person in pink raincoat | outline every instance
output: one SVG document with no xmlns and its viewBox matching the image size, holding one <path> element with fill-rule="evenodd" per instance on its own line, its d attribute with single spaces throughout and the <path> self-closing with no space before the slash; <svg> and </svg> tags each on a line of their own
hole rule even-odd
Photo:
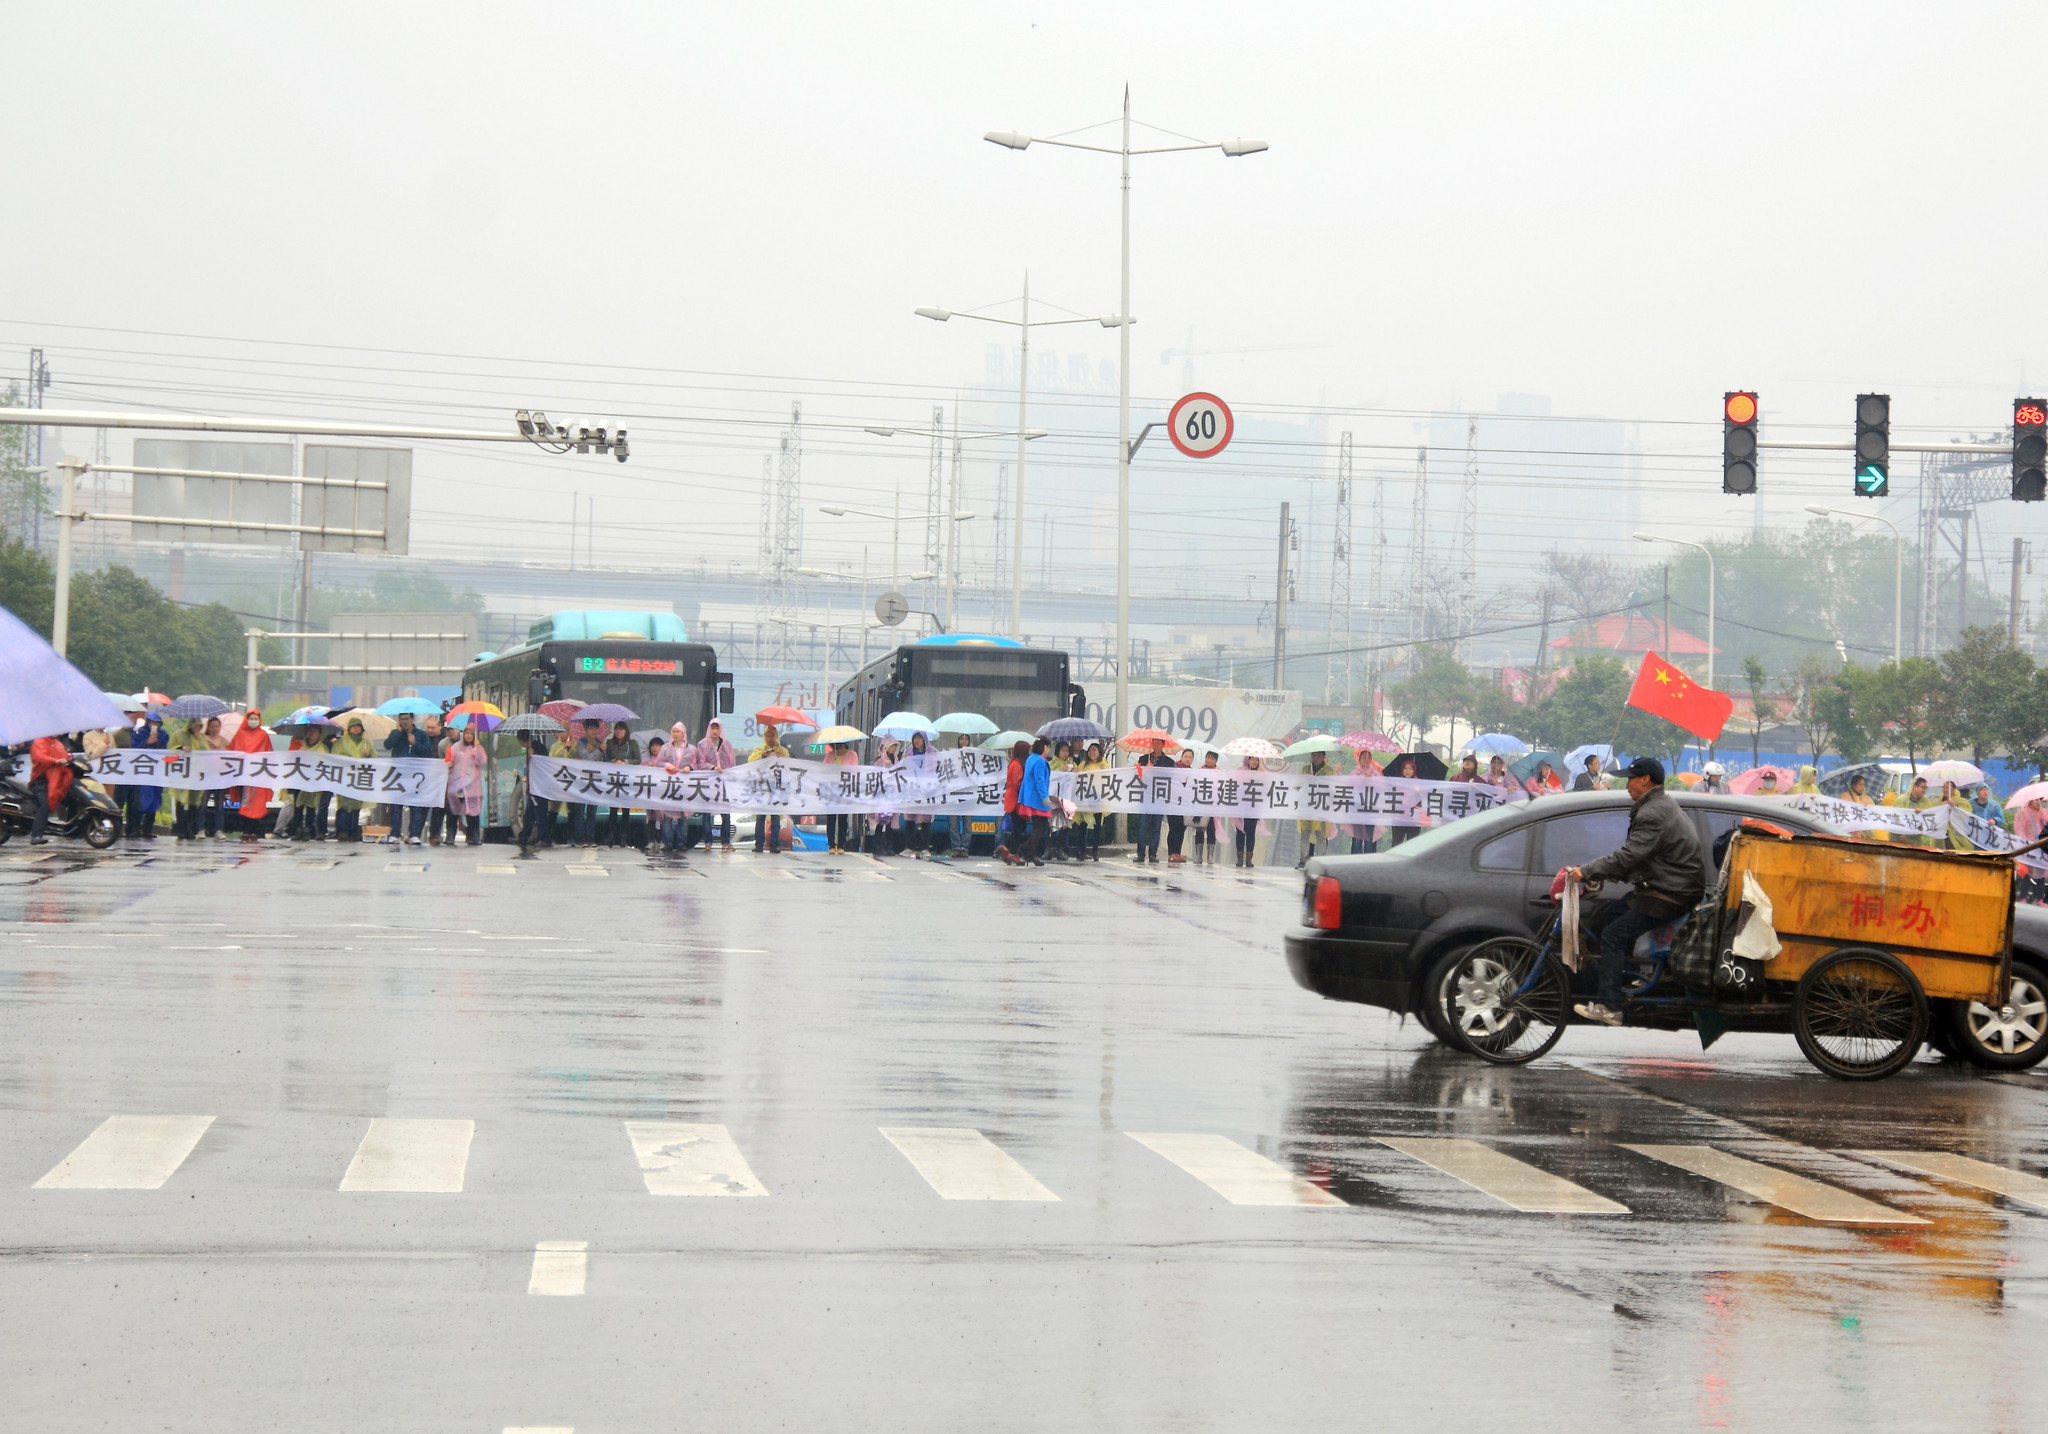
<svg viewBox="0 0 2048 1434">
<path fill-rule="evenodd" d="M 452 826 L 461 825 L 466 829 L 468 844 L 473 847 L 481 844 L 480 827 L 486 776 L 490 763 L 489 751 L 480 744 L 474 725 L 464 725 L 459 740 L 450 746 L 446 759 L 449 769 L 446 792 L 446 802 Z"/>
<path fill-rule="evenodd" d="M 734 747 L 725 736 L 720 719 L 714 718 L 707 725 L 705 737 L 695 746 L 691 768 L 698 771 L 721 771 L 736 765 L 738 760 Z M 732 818 L 729 812 L 713 816 L 707 813 L 704 819 L 704 844 L 707 850 L 712 846 L 714 824 L 719 832 L 719 840 L 724 851 L 732 852 Z"/>
</svg>

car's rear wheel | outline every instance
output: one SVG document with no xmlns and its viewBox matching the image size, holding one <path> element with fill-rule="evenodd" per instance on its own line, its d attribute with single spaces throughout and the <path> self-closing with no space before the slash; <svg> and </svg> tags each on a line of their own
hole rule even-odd
<svg viewBox="0 0 2048 1434">
<path fill-rule="evenodd" d="M 1937 1013 L 1934 1026 L 1957 1055 L 1981 1067 L 1999 1070 L 2029 1069 L 2048 1056 L 2048 975 L 2031 962 L 2014 959 L 2009 1000 L 2004 1006 L 1995 1009 L 1983 1003 L 1957 1000 L 1944 1003 L 1945 1009 Z"/>
<path fill-rule="evenodd" d="M 1454 1050 L 1465 1050 L 1453 1036 L 1450 1029 L 1449 1003 L 1451 984 L 1459 963 L 1469 948 L 1459 948 L 1446 953 L 1433 963 L 1421 984 L 1415 1012 L 1418 1020 L 1437 1041 Z"/>
</svg>

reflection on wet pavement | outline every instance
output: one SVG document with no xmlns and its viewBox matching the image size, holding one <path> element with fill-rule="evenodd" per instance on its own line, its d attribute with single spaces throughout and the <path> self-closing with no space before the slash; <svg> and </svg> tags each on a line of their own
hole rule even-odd
<svg viewBox="0 0 2048 1434">
<path fill-rule="evenodd" d="M 22 1427 L 615 1427 L 675 1427 L 675 1389 L 688 1387 L 693 1419 L 816 1427 L 953 1427 L 1248 1428 L 1284 1421 L 1646 1428 L 2038 1427 L 2048 1160 L 2039 1077 L 1990 1077 L 1926 1057 L 1890 1083 L 1844 1086 L 1812 1072 L 1787 1038 L 1730 1036 L 1704 1055 L 1690 1036 L 1573 1030 L 1550 1059 L 1516 1070 L 1474 1064 L 1385 1012 L 1318 1001 L 1287 980 L 1277 938 L 1300 906 L 1293 874 L 1079 868 L 1017 871 L 787 858 L 774 881 L 746 854 L 667 865 L 605 851 L 600 882 L 562 862 L 441 849 L 396 872 L 382 849 L 244 847 L 0 860 L 0 1368 Z M 308 1405 L 310 1387 L 348 1388 L 346 1404 Z"/>
</svg>

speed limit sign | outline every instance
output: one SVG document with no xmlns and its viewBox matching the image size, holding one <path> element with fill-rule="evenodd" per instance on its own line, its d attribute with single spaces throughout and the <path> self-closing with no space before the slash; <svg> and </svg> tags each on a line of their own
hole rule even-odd
<svg viewBox="0 0 2048 1434">
<path fill-rule="evenodd" d="M 1196 458 L 1207 458 L 1220 453 L 1230 442 L 1234 426 L 1232 414 L 1224 401 L 1212 394 L 1197 392 L 1186 395 L 1177 401 L 1171 410 L 1168 425 L 1172 442 L 1185 455 Z"/>
</svg>

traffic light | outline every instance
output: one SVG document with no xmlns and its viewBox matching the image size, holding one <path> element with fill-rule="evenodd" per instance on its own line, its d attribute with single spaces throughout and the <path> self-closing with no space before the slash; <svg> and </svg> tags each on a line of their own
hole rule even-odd
<svg viewBox="0 0 2048 1434">
<path fill-rule="evenodd" d="M 1757 397 L 1754 392 L 1738 391 L 1724 394 L 1723 492 L 1728 494 L 1749 495 L 1756 491 L 1757 475 L 1756 463 L 1757 445 L 1756 427 L 1758 412 Z"/>
<path fill-rule="evenodd" d="M 1889 395 L 1864 394 L 1858 396 L 1856 403 L 1855 465 L 1853 491 L 1858 497 L 1877 498 L 1888 496 L 1889 444 Z"/>
<path fill-rule="evenodd" d="M 2040 502 L 2048 492 L 2048 406 L 2039 398 L 2015 399 L 2014 411 L 2011 497 L 2015 502 Z"/>
</svg>

